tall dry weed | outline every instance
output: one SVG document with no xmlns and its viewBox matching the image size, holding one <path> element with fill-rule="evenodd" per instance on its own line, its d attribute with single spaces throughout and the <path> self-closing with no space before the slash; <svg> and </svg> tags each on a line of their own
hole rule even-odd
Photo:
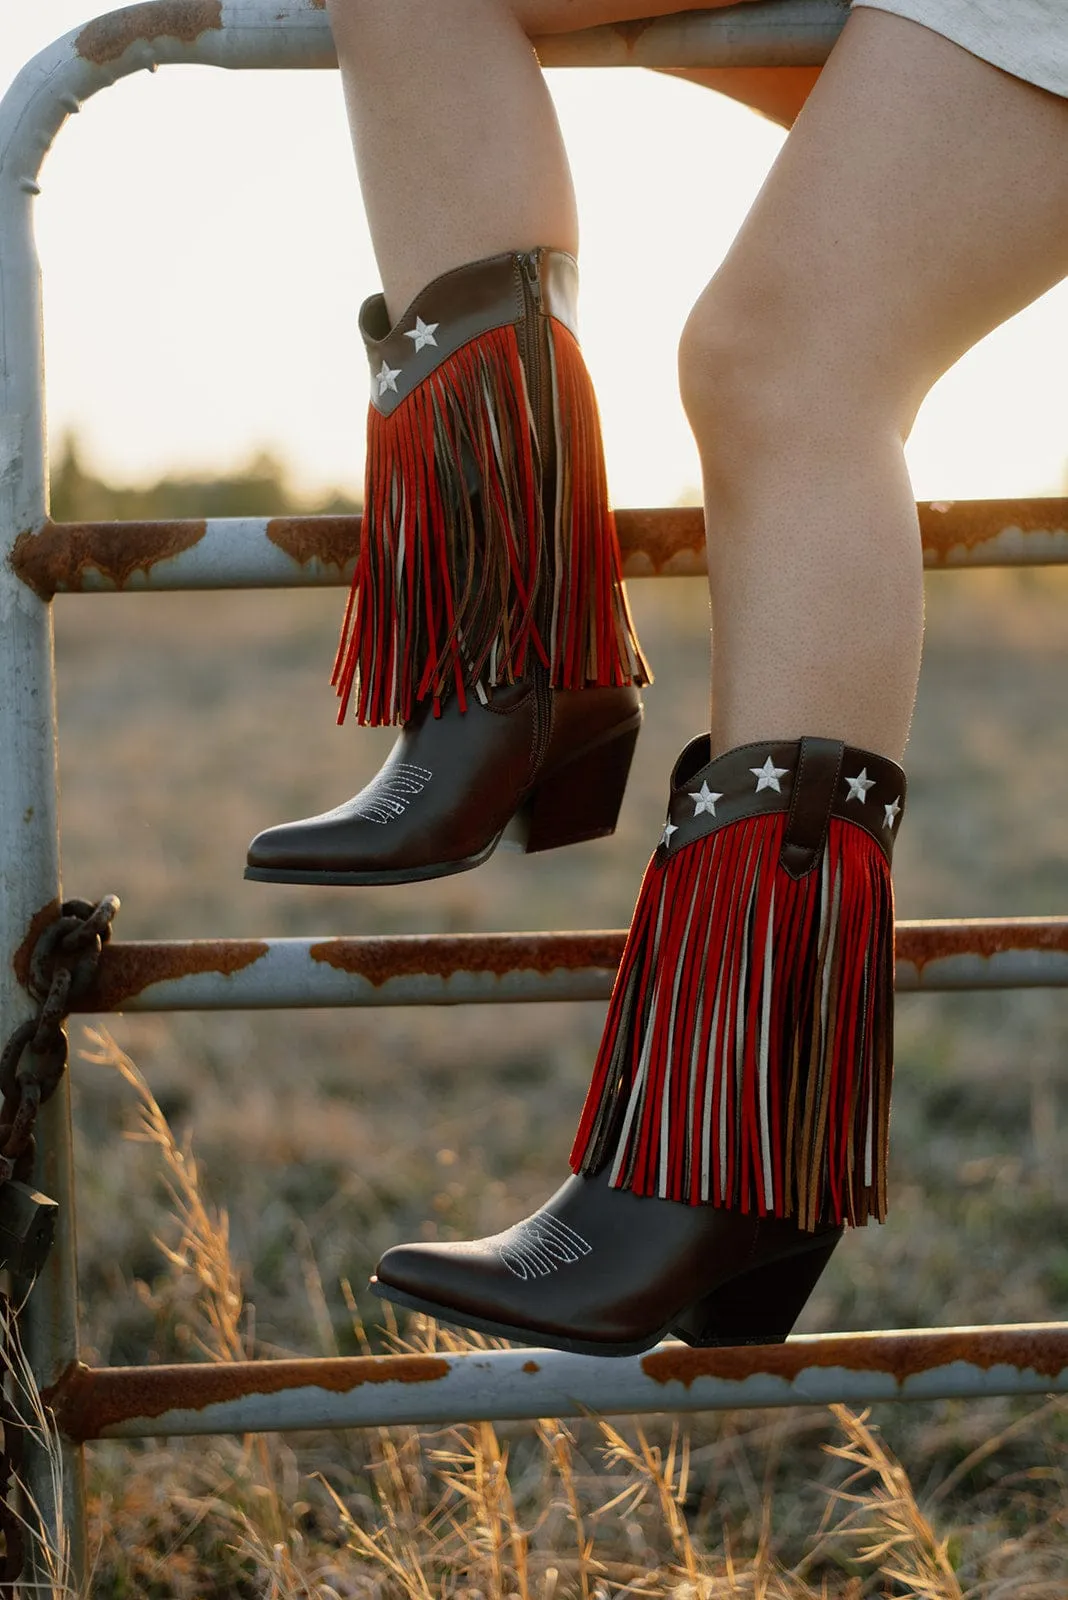
<svg viewBox="0 0 1068 1600">
<path fill-rule="evenodd" d="M 116 1579 L 106 1593 L 200 1600 L 206 1595 L 276 1600 L 611 1600 L 869 1600 L 1063 1600 L 1063 1592 L 1040 1583 L 1014 1589 L 1005 1562 L 992 1561 L 975 1584 L 961 1587 L 951 1541 L 920 1503 L 906 1470 L 865 1415 L 831 1407 L 842 1441 L 823 1447 L 846 1472 L 804 1559 L 789 1568 L 776 1560 L 771 1494 L 765 1484 L 755 1548 L 739 1555 L 725 1529 L 719 1541 L 694 1528 L 690 1504 L 692 1466 L 689 1436 L 677 1423 L 661 1442 L 643 1425 L 590 1417 L 579 1430 L 551 1417 L 509 1436 L 487 1421 L 432 1430 L 381 1427 L 359 1434 L 362 1465 L 346 1485 L 302 1468 L 298 1456 L 276 1437 L 220 1442 L 208 1453 L 173 1446 L 134 1454 L 124 1491 L 96 1497 L 111 1522 L 99 1528 L 99 1570 Z M 246 1302 L 224 1211 L 207 1200 L 191 1145 L 179 1143 L 143 1075 L 107 1033 L 95 1031 L 86 1058 L 116 1072 L 133 1092 L 139 1120 L 131 1136 L 156 1149 L 176 1237 L 157 1241 L 168 1270 L 173 1312 L 189 1321 L 190 1343 L 211 1361 L 236 1361 L 251 1355 Z M 461 1353 L 498 1345 L 415 1317 L 402 1336 L 387 1307 L 386 1336 L 397 1351 Z M 338 1347 L 310 1239 L 298 1239 L 311 1318 L 327 1353 Z M 341 1284 L 359 1349 L 372 1350 L 350 1286 Z M 315 1503 L 332 1511 L 333 1525 L 308 1514 Z M 982 1456 L 978 1449 L 959 1468 L 963 1474 Z M 1041 1559 L 1045 1547 L 1036 1542 L 1025 1554 Z"/>
<path fill-rule="evenodd" d="M 842 1485 L 832 1489 L 826 1526 L 831 1544 L 854 1549 L 860 1562 L 897 1585 L 900 1600 L 966 1600 L 949 1555 L 950 1540 L 939 1536 L 918 1502 L 908 1474 L 871 1424 L 869 1411 L 859 1416 L 840 1404 L 830 1408 L 845 1437 L 845 1444 L 823 1446 L 828 1454 L 853 1469 Z"/>
<path fill-rule="evenodd" d="M 92 1047 L 81 1052 L 83 1061 L 114 1070 L 134 1092 L 138 1115 L 137 1127 L 126 1131 L 126 1139 L 152 1146 L 161 1156 L 160 1176 L 179 1235 L 174 1245 L 157 1236 L 153 1241 L 170 1266 L 178 1284 L 193 1291 L 189 1303 L 196 1349 L 210 1361 L 233 1362 L 246 1359 L 248 1354 L 243 1329 L 244 1297 L 240 1277 L 231 1256 L 228 1213 L 207 1203 L 202 1193 L 199 1170 L 190 1144 L 180 1145 L 141 1070 L 105 1030 L 86 1028 L 85 1035 Z"/>
<path fill-rule="evenodd" d="M 47 1584 L 55 1600 L 79 1600 L 72 1571 L 70 1534 L 64 1516 L 63 1477 L 60 1444 L 53 1414 L 43 1403 L 19 1333 L 18 1310 L 6 1297 L 0 1297 L 0 1349 L 3 1353 L 2 1369 L 6 1376 L 7 1401 L 20 1420 L 25 1446 L 31 1447 L 47 1465 L 51 1502 L 57 1513 L 55 1525 L 44 1516 L 24 1475 L 14 1474 L 12 1484 L 11 1509 L 22 1527 L 27 1563 L 32 1555 L 41 1584 Z"/>
<path fill-rule="evenodd" d="M 391 1430 L 380 1430 L 376 1474 L 380 1492 L 380 1525 L 372 1532 L 360 1524 L 340 1496 L 334 1496 L 351 1549 L 378 1569 L 380 1600 L 609 1600 L 610 1596 L 646 1597 L 650 1600 L 828 1600 L 832 1592 L 780 1567 L 772 1557 L 770 1505 L 758 1549 L 748 1559 L 735 1559 L 726 1545 L 700 1550 L 687 1521 L 690 1441 L 678 1425 L 661 1446 L 638 1424 L 631 1430 L 598 1417 L 589 1419 L 603 1471 L 593 1472 L 573 1429 L 559 1419 L 541 1419 L 533 1429 L 541 1457 L 513 1474 L 498 1430 L 488 1423 L 460 1424 L 433 1436 L 406 1429 L 399 1450 Z M 499 1346 L 500 1341 L 458 1334 L 425 1318 L 415 1318 L 409 1336 L 391 1341 L 399 1351 L 455 1354 Z M 634 1560 L 620 1560 L 620 1525 L 631 1537 Z M 851 1580 L 833 1592 L 843 1600 L 859 1600 L 860 1589 Z M 634 1519 L 643 1509 L 650 1513 L 641 1527 Z M 408 1455 L 407 1470 L 401 1470 L 401 1451 Z"/>
<path fill-rule="evenodd" d="M 172 1505 L 184 1518 L 172 1532 L 163 1555 L 147 1574 L 155 1582 L 174 1564 L 175 1553 L 207 1516 L 229 1533 L 235 1568 L 249 1567 L 265 1576 L 273 1600 L 304 1600 L 321 1595 L 322 1553 L 310 1553 L 299 1526 L 299 1476 L 293 1452 L 275 1436 L 254 1434 L 238 1445 L 228 1441 L 212 1452 L 213 1481 L 204 1482 L 204 1457 L 175 1452 L 171 1459 L 177 1468 Z M 179 1235 L 173 1244 L 159 1237 L 154 1241 L 171 1270 L 171 1286 L 190 1325 L 191 1342 L 208 1361 L 237 1362 L 250 1355 L 245 1333 L 245 1302 L 240 1273 L 231 1256 L 228 1215 L 204 1198 L 199 1169 L 190 1144 L 180 1145 L 142 1072 L 105 1029 L 85 1030 L 91 1047 L 81 1053 L 85 1061 L 115 1071 L 134 1093 L 139 1120 L 126 1137 L 152 1146 L 159 1154 L 161 1179 Z M 182 1466 L 192 1466 L 190 1487 L 180 1485 Z M 152 1458 L 166 1470 L 168 1451 Z"/>
</svg>

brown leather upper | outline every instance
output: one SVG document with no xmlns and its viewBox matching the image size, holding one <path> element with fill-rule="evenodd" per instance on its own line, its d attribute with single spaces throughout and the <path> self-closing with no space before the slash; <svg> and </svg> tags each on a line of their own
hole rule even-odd
<svg viewBox="0 0 1068 1600">
<path fill-rule="evenodd" d="M 786 831 L 780 857 L 782 866 L 796 879 L 815 868 L 822 854 L 834 802 L 841 779 L 844 750 L 842 743 L 818 738 L 802 738 L 799 742 L 799 755 Z"/>
<path fill-rule="evenodd" d="M 424 287 L 394 325 L 390 326 L 384 296 L 379 293 L 365 301 L 358 317 L 371 372 L 371 404 L 386 417 L 439 365 L 469 341 L 498 327 L 522 324 L 527 314 L 528 297 L 524 290 L 524 273 L 530 266 L 539 280 L 541 315 L 551 315 L 577 334 L 578 275 L 576 261 L 565 253 L 541 248 L 527 252 L 512 252 L 462 266 L 439 277 Z"/>
<path fill-rule="evenodd" d="M 399 1245 L 386 1252 L 375 1273 L 387 1297 L 391 1288 L 447 1308 L 462 1323 L 465 1315 L 508 1325 L 529 1340 L 578 1337 L 591 1343 L 621 1344 L 655 1337 L 689 1306 L 738 1274 L 789 1256 L 804 1241 L 838 1239 L 839 1227 L 804 1236 L 795 1222 L 639 1196 L 610 1186 L 605 1173 L 589 1178 L 571 1176 L 537 1213 L 498 1235 L 474 1241 Z"/>
<path fill-rule="evenodd" d="M 392 872 L 467 860 L 495 842 L 535 782 L 641 719 L 640 691 L 632 687 L 551 691 L 540 674 L 535 682 L 496 689 L 486 705 L 472 693 L 465 713 L 454 696 L 436 719 L 427 703 L 403 730 L 382 768 L 361 792 L 331 812 L 268 829 L 251 842 L 247 861 L 254 868 L 303 871 Z"/>
<path fill-rule="evenodd" d="M 811 738 L 789 741 L 762 741 L 739 746 L 711 761 L 709 735 L 694 738 L 681 754 L 672 775 L 667 825 L 656 855 L 659 860 L 741 818 L 781 812 L 790 814 L 780 864 L 796 878 L 813 869 L 820 860 L 827 827 L 832 816 L 864 828 L 890 861 L 897 827 L 905 805 L 906 781 L 902 768 L 887 758 L 833 741 Z"/>
</svg>

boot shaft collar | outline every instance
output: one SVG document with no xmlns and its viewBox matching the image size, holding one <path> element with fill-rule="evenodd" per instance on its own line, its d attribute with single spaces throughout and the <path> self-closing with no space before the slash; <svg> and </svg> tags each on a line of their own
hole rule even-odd
<svg viewBox="0 0 1068 1600">
<path fill-rule="evenodd" d="M 905 802 L 906 782 L 902 768 L 885 757 L 831 740 L 810 737 L 792 741 L 762 741 L 740 746 L 712 759 L 709 735 L 693 739 L 680 755 L 672 774 L 668 816 L 656 856 L 661 863 L 687 846 L 740 819 L 779 812 L 790 814 L 780 864 L 795 878 L 813 869 L 820 859 L 830 817 L 857 824 L 873 838 L 889 861 Z"/>
<path fill-rule="evenodd" d="M 434 279 L 417 297 L 392 327 L 389 323 L 384 296 L 380 293 L 363 302 L 358 322 L 370 365 L 372 406 L 386 417 L 421 383 L 464 344 L 497 328 L 522 324 L 529 315 L 551 315 L 577 336 L 577 265 L 573 257 L 563 252 L 540 248 L 532 251 L 507 253 L 463 266 Z"/>
</svg>

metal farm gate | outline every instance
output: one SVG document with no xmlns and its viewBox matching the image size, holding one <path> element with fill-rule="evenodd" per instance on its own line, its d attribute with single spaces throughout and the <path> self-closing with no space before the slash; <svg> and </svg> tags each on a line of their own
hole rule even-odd
<svg viewBox="0 0 1068 1600">
<path fill-rule="evenodd" d="M 358 517 L 61 525 L 49 520 L 46 486 L 40 292 L 32 209 L 41 163 L 63 123 L 88 98 L 128 74 L 177 62 L 238 69 L 335 67 L 324 0 L 151 0 L 99 18 L 49 47 L 21 71 L 0 109 L 0 1044 L 16 1031 L 27 1080 L 59 1084 L 39 1118 L 33 1184 L 59 1203 L 57 1236 L 21 1316 L 22 1339 L 63 1438 L 61 1483 L 33 1437 L 25 1442 L 23 1478 L 53 1531 L 62 1505 L 79 1580 L 84 1570 L 84 1440 L 465 1421 L 909 1399 L 1068 1392 L 1068 1323 L 791 1338 L 785 1346 L 701 1352 L 668 1342 L 645 1356 L 622 1360 L 526 1350 L 91 1371 L 79 1362 L 70 1115 L 59 1028 L 64 1013 L 467 1004 L 607 998 L 624 939 L 623 932 L 108 944 L 96 955 L 110 907 L 85 928 L 88 906 L 61 928 L 51 601 L 64 592 L 261 588 L 348 583 L 360 532 Z M 545 41 L 539 52 L 546 66 L 690 66 L 817 65 L 825 59 L 847 14 L 844 0 L 767 0 L 728 11 L 697 13 Z M 896 984 L 900 992 L 1068 985 L 1068 919 L 899 923 Z M 1051 499 L 921 506 L 925 561 L 932 568 L 1068 563 L 1068 501 Z M 697 509 L 619 512 L 625 571 L 631 578 L 705 574 L 703 515 Z M 9 1217 L 0 1198 L 0 1235 L 50 1228 L 52 1214 Z M 19 1141 L 0 1126 L 0 1181 L 11 1173 Z M 29 1551 L 35 1594 L 52 1592 L 46 1573 Z M 23 1090 L 24 1136 L 34 1109 Z M 7 1077 L 19 1058 L 8 1049 Z"/>
</svg>

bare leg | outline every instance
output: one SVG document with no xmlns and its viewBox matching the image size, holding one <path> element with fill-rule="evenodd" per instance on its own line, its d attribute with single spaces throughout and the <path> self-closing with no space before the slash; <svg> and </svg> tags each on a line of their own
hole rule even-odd
<svg viewBox="0 0 1068 1600">
<path fill-rule="evenodd" d="M 695 308 L 680 352 L 684 399 L 701 448 L 706 486 L 713 613 L 714 748 L 803 733 L 838 738 L 898 759 L 906 741 L 920 656 L 923 599 L 918 529 L 902 449 L 920 401 L 937 377 L 978 339 L 1068 273 L 1068 103 L 1005 75 L 921 26 L 866 8 L 854 14 L 722 269 Z"/>
<path fill-rule="evenodd" d="M 437 0 L 432 7 L 423 0 L 328 0 L 341 68 L 364 200 L 390 311 L 396 316 L 430 280 L 465 263 L 507 250 L 546 246 L 575 252 L 578 230 L 570 173 L 552 104 L 529 40 L 536 35 L 577 30 L 606 23 L 699 8 L 706 0 Z"/>
<path fill-rule="evenodd" d="M 578 245 L 574 198 L 555 115 L 528 35 L 643 14 L 648 0 L 399 0 L 329 0 L 365 203 L 386 293 L 368 298 L 360 317 L 372 378 L 362 539 L 333 676 L 344 718 L 403 729 L 381 772 L 352 801 L 325 814 L 267 829 L 249 845 L 247 874 L 262 881 L 344 884 L 414 882 L 478 866 L 517 818 L 528 850 L 553 848 L 613 830 L 641 717 L 639 687 L 649 677 L 625 602 L 592 388 L 574 333 L 575 272 L 568 258 Z M 564 770 L 583 794 L 570 809 L 560 802 Z"/>
</svg>

